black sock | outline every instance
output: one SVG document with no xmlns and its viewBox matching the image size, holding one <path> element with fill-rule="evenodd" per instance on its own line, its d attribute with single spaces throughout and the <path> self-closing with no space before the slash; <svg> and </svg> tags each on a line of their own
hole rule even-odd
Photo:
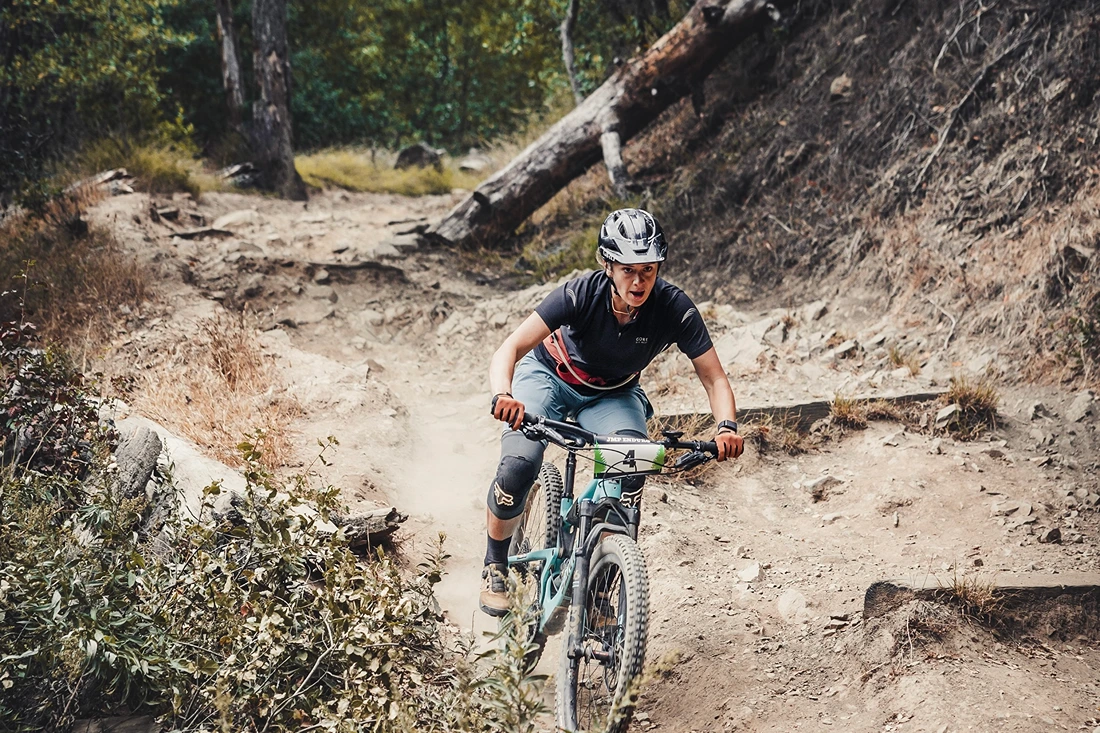
<svg viewBox="0 0 1100 733">
<path fill-rule="evenodd" d="M 506 564 L 507 562 L 510 539 L 496 540 L 487 534 L 487 548 L 484 561 L 485 565 L 494 564 Z"/>
</svg>

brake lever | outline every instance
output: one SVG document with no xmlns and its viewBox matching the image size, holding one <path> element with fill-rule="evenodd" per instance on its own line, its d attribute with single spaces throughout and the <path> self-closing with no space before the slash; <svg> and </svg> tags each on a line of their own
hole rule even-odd
<svg viewBox="0 0 1100 733">
<path fill-rule="evenodd" d="M 683 471 L 693 468 L 706 462 L 711 460 L 712 456 L 708 453 L 701 451 L 692 451 L 678 458 L 673 465 L 674 468 Z"/>
</svg>

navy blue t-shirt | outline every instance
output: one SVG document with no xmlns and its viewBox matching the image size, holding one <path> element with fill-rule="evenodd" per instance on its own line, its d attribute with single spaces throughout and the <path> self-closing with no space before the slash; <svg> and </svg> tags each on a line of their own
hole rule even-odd
<svg viewBox="0 0 1100 733">
<path fill-rule="evenodd" d="M 682 290 L 658 277 L 651 293 L 632 321 L 620 326 L 611 309 L 612 282 L 603 270 L 587 274 L 565 283 L 549 294 L 535 310 L 552 332 L 561 327 L 562 339 L 574 366 L 611 384 L 617 384 L 632 374 L 640 372 L 659 354 L 674 343 L 690 360 L 699 357 L 713 346 L 705 324 L 694 303 Z M 534 351 L 535 358 L 552 369 L 557 365 L 542 343 Z"/>
</svg>

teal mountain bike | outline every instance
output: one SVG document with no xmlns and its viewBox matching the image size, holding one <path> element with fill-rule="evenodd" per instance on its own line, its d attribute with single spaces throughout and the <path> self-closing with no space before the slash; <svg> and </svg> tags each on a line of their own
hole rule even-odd
<svg viewBox="0 0 1100 733">
<path fill-rule="evenodd" d="M 684 471 L 718 456 L 715 442 L 681 440 L 682 432 L 664 431 L 662 440 L 596 435 L 574 424 L 526 415 L 521 429 L 527 438 L 556 444 L 566 450 L 564 477 L 552 463 L 544 463 L 528 498 L 523 517 L 511 540 L 509 563 L 530 591 L 533 621 L 527 631 L 534 650 L 528 661 L 533 667 L 548 636 L 565 628 L 557 684 L 556 718 L 560 729 L 571 732 L 592 731 L 625 732 L 633 714 L 636 680 L 643 671 L 649 610 L 648 578 L 644 558 L 636 542 L 641 512 L 641 489 L 624 492 L 622 480 L 628 477 Z M 593 479 L 579 496 L 573 494 L 578 454 L 589 454 L 595 468 Z M 689 451 L 667 466 L 670 450 Z"/>
</svg>

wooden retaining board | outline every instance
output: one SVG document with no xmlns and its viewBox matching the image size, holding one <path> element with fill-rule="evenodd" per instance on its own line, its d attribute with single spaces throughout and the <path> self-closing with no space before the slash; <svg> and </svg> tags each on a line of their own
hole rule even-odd
<svg viewBox="0 0 1100 733">
<path fill-rule="evenodd" d="M 739 423 L 746 424 L 766 419 L 780 421 L 789 426 L 804 432 L 809 430 L 813 423 L 830 415 L 833 403 L 832 399 L 800 403 L 758 407 L 738 407 L 737 414 Z M 935 400 L 942 396 L 946 391 L 936 391 L 877 397 L 859 397 L 854 400 L 861 404 L 883 402 L 901 405 Z M 674 413 L 657 416 L 660 422 L 673 428 L 685 425 L 700 426 L 704 429 L 714 423 L 710 413 Z"/>
</svg>

